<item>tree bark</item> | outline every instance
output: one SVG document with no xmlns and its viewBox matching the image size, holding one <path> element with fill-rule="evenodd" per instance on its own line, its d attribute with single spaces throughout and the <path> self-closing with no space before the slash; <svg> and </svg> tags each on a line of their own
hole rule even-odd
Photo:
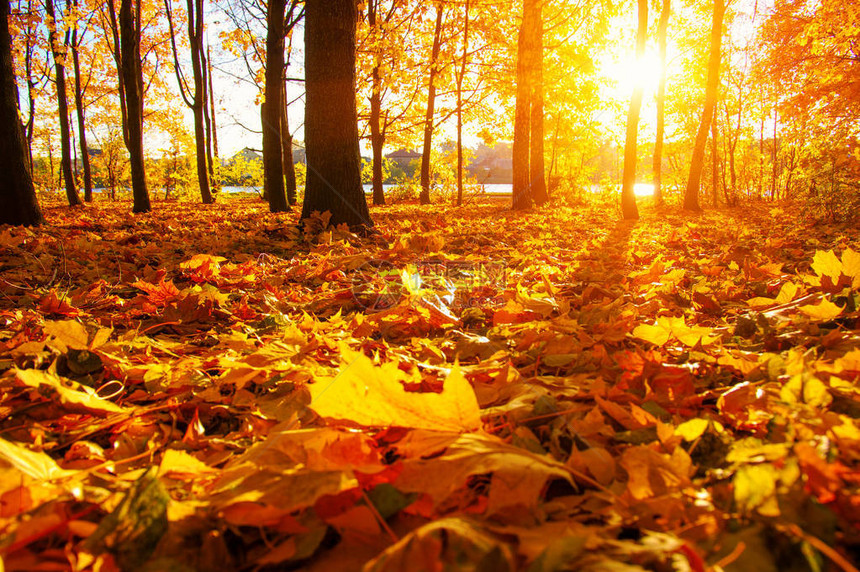
<svg viewBox="0 0 860 572">
<path fill-rule="evenodd" d="M 125 92 L 127 120 L 127 146 L 130 156 L 131 178 L 133 197 L 133 212 L 138 213 L 151 211 L 151 207 L 146 180 L 143 146 L 143 84 L 140 54 L 141 8 L 139 0 L 132 11 L 132 0 L 121 0 L 119 16 L 119 29 L 121 60 L 122 64 L 120 72 L 123 77 Z"/>
<path fill-rule="evenodd" d="M 542 205 L 548 200 L 545 171 L 544 130 L 543 55 L 543 37 L 542 0 L 538 0 L 534 5 L 533 30 L 533 48 L 534 52 L 530 62 L 533 67 L 532 76 L 532 92 L 530 126 L 530 161 L 529 168 L 531 197 L 535 205 Z"/>
<path fill-rule="evenodd" d="M 724 0 L 714 0 L 713 17 L 710 44 L 710 51 L 705 98 L 705 103 L 693 150 L 693 155 L 684 200 L 684 209 L 701 212 L 698 197 L 704 163 L 704 153 L 711 121 L 713 116 L 719 82 L 719 73 L 721 54 L 721 47 L 722 25 L 725 8 Z"/>
<path fill-rule="evenodd" d="M 91 166 L 88 148 L 85 126 L 85 110 L 83 100 L 83 92 L 81 82 L 81 71 L 79 59 L 78 44 L 79 39 L 77 29 L 74 29 L 72 36 L 72 51 L 75 80 L 74 85 L 74 93 L 79 136 L 79 142 L 83 172 L 84 186 L 84 201 L 91 202 L 93 198 L 93 192 Z"/>
<path fill-rule="evenodd" d="M 46 15 L 52 20 L 49 30 L 49 40 L 54 61 L 59 124 L 60 128 L 61 150 L 61 167 L 67 199 L 71 207 L 82 204 L 76 188 L 76 182 L 73 172 L 71 153 L 71 139 L 68 102 L 65 69 L 66 50 L 68 46 L 68 41 L 62 43 L 56 29 L 56 21 L 53 0 L 45 0 Z"/>
<path fill-rule="evenodd" d="M 282 83 L 282 99 L 283 101 L 280 126 L 281 132 L 282 162 L 282 167 L 285 178 L 285 188 L 288 204 L 292 206 L 297 204 L 297 188 L 295 171 L 295 167 L 293 161 L 293 154 L 292 135 L 289 128 L 288 107 L 286 84 L 286 66 L 284 72 L 284 79 Z"/>
<path fill-rule="evenodd" d="M 264 192 L 268 199 L 270 212 L 285 212 L 289 210 L 285 189 L 283 170 L 281 142 L 282 90 L 282 77 L 284 65 L 284 48 L 285 0 L 269 0 L 267 10 L 267 24 L 265 86 L 265 105 L 262 110 Z"/>
<path fill-rule="evenodd" d="M 217 134 L 217 127 L 215 103 L 213 86 L 211 56 L 207 44 L 207 55 L 206 59 L 208 72 L 207 71 L 209 102 L 209 115 L 207 123 L 207 140 L 211 140 L 212 148 L 212 152 L 210 160 L 210 176 L 214 192 L 220 190 L 221 181 L 218 178 L 218 173 L 214 166 L 219 164 L 219 154 Z"/>
<path fill-rule="evenodd" d="M 712 207 L 716 209 L 718 206 L 719 169 L 719 158 L 718 131 L 716 117 L 713 117 L 711 124 L 711 143 L 712 165 Z"/>
<path fill-rule="evenodd" d="M 522 21 L 519 33 L 516 72 L 516 96 L 514 126 L 514 136 L 512 148 L 512 209 L 526 209 L 532 207 L 532 194 L 530 190 L 530 152 L 532 89 L 534 67 L 531 60 L 535 51 L 534 45 L 535 9 L 536 0 L 524 0 Z"/>
<path fill-rule="evenodd" d="M 468 58 L 469 33 L 470 17 L 469 11 L 470 7 L 470 0 L 465 0 L 463 45 L 463 49 L 461 57 L 460 67 L 456 78 L 457 100 L 457 205 L 461 207 L 463 199 L 463 143 L 462 138 L 463 116 L 463 107 L 462 88 L 467 66 Z"/>
<path fill-rule="evenodd" d="M 663 0 L 658 25 L 657 37 L 660 63 L 660 74 L 656 99 L 657 114 L 656 125 L 656 135 L 653 159 L 653 198 L 656 206 L 662 206 L 663 202 L 662 189 L 662 157 L 664 141 L 665 123 L 666 62 L 667 52 L 667 31 L 671 8 L 671 0 Z"/>
<path fill-rule="evenodd" d="M 306 84 L 305 131 L 307 162 L 307 181 L 301 219 L 309 218 L 314 211 L 331 213 L 330 224 L 335 225 L 344 223 L 351 226 L 373 226 L 361 182 L 361 169 L 356 102 L 356 36 L 357 8 L 355 0 L 307 0 L 305 10 L 305 62 Z"/>
<path fill-rule="evenodd" d="M 374 205 L 385 205 L 385 198 L 383 184 L 383 152 L 385 135 L 381 123 L 382 119 L 381 108 L 382 104 L 381 97 L 382 86 L 381 69 L 381 54 L 377 52 L 371 79 L 370 114 L 369 118 L 371 135 L 372 161 L 372 192 Z M 369 27 L 376 40 L 382 35 L 377 18 L 378 14 L 378 0 L 369 0 L 367 10 Z M 377 45 L 375 50 L 382 50 Z"/>
<path fill-rule="evenodd" d="M 10 14 L 10 3 L 3 0 L 0 4 L 0 173 L 3 173 L 3 183 L 0 187 L 0 224 L 25 225 L 37 225 L 43 222 L 28 164 L 28 155 L 26 141 L 17 106 L 18 94 L 14 73 L 12 50 L 12 40 L 8 24 L 8 18 Z"/>
<path fill-rule="evenodd" d="M 634 87 L 628 111 L 627 119 L 622 180 L 621 203 L 623 218 L 628 220 L 639 218 L 634 189 L 636 177 L 638 135 L 638 125 L 644 90 L 641 79 Z M 636 62 L 641 62 L 645 49 L 647 32 L 648 10 L 648 0 L 638 0 L 638 25 L 636 43 Z"/>
<path fill-rule="evenodd" d="M 435 110 L 437 65 L 441 48 L 441 33 L 444 11 L 444 6 L 443 2 L 438 2 L 433 44 L 430 63 L 427 107 L 424 126 L 424 133 L 420 177 L 421 184 L 420 199 L 421 204 L 430 204 L 430 169 L 432 146 L 432 138 L 434 127 L 434 116 Z"/>
</svg>

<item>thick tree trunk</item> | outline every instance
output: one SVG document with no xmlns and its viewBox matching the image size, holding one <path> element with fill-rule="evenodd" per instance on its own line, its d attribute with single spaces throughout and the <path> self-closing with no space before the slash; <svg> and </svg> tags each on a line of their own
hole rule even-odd
<svg viewBox="0 0 860 572">
<path fill-rule="evenodd" d="M 72 49 L 74 72 L 75 77 L 74 88 L 74 93 L 79 136 L 79 144 L 83 171 L 84 187 L 84 201 L 91 202 L 93 198 L 93 192 L 91 166 L 86 135 L 85 124 L 85 112 L 83 100 L 83 92 L 81 82 L 81 71 L 79 59 L 77 30 L 73 31 Z"/>
<path fill-rule="evenodd" d="M 542 0 L 537 0 L 534 7 L 535 14 L 532 22 L 534 27 L 532 32 L 534 40 L 533 48 L 534 52 L 531 62 L 533 66 L 532 79 L 532 93 L 530 125 L 531 130 L 530 139 L 530 162 L 529 167 L 531 196 L 535 205 L 542 205 L 548 200 L 545 170 L 544 141 L 544 104 L 543 81 L 543 35 Z"/>
<path fill-rule="evenodd" d="M 282 83 L 282 97 L 283 103 L 282 108 L 280 125 L 281 133 L 282 167 L 285 178 L 285 188 L 288 204 L 292 206 L 297 204 L 297 188 L 295 171 L 295 167 L 293 161 L 293 154 L 292 135 L 289 128 L 288 111 L 288 105 L 286 85 L 286 78 Z M 286 67 L 284 73 L 286 77 Z"/>
<path fill-rule="evenodd" d="M 639 215 L 634 190 L 636 177 L 638 135 L 638 126 L 644 88 L 640 80 L 634 87 L 628 111 L 627 120 L 622 181 L 621 202 L 623 219 L 637 219 Z M 638 0 L 638 24 L 636 44 L 636 62 L 641 62 L 644 54 L 646 42 L 648 13 L 648 0 Z"/>
<path fill-rule="evenodd" d="M 704 164 L 704 156 L 710 125 L 713 115 L 719 82 L 719 71 L 721 55 L 721 47 L 722 25 L 725 8 L 724 0 L 714 0 L 709 62 L 704 107 L 694 146 L 689 175 L 684 200 L 684 209 L 695 211 L 701 211 L 698 198 L 702 172 Z"/>
<path fill-rule="evenodd" d="M 265 105 L 262 110 L 264 191 L 268 199 L 271 212 L 284 212 L 289 210 L 285 189 L 283 170 L 281 143 L 281 120 L 283 103 L 281 95 L 283 90 L 282 79 L 284 64 L 284 34 L 285 0 L 269 0 L 267 11 L 266 66 Z"/>
<path fill-rule="evenodd" d="M 653 197 L 655 205 L 659 206 L 663 205 L 662 186 L 662 157 L 664 141 L 665 121 L 666 62 L 667 52 L 667 31 L 671 8 L 671 0 L 663 0 L 658 25 L 657 37 L 660 63 L 660 74 L 656 99 L 657 115 L 656 135 L 653 159 Z"/>
<path fill-rule="evenodd" d="M 512 209 L 526 209 L 532 207 L 532 194 L 530 188 L 530 144 L 533 71 L 532 59 L 535 51 L 533 31 L 535 27 L 534 21 L 536 0 L 524 0 L 522 21 L 519 33 L 516 72 L 516 96 L 514 126 L 514 136 L 512 148 Z"/>
<path fill-rule="evenodd" d="M 82 204 L 76 188 L 76 181 L 73 173 L 71 147 L 71 138 L 66 80 L 65 73 L 65 64 L 66 54 L 64 48 L 68 48 L 68 42 L 62 43 L 55 28 L 56 22 L 53 0 L 46 0 L 45 5 L 47 15 L 53 21 L 49 32 L 49 36 L 54 62 L 61 145 L 61 167 L 67 199 L 71 207 Z"/>
<path fill-rule="evenodd" d="M 330 223 L 334 225 L 345 223 L 351 226 L 371 226 L 372 223 L 361 183 L 361 170 L 356 102 L 356 35 L 357 7 L 354 0 L 307 0 L 305 11 L 305 59 L 306 79 L 305 132 L 307 159 L 307 181 L 301 219 L 309 218 L 313 212 L 331 212 Z"/>
<path fill-rule="evenodd" d="M 27 147 L 17 105 L 18 93 L 14 75 L 14 69 L 12 53 L 12 40 L 8 24 L 10 9 L 10 3 L 3 0 L 0 4 L 0 173 L 3 173 L 3 183 L 0 187 L 0 224 L 25 225 L 37 225 L 43 222 L 28 164 Z"/>
<path fill-rule="evenodd" d="M 443 2 L 438 2 L 433 44 L 430 63 L 429 76 L 428 99 L 424 127 L 424 133 L 420 174 L 421 187 L 420 196 L 420 204 L 430 204 L 430 175 L 432 144 L 432 138 L 434 127 L 434 121 L 436 90 L 435 80 L 438 72 L 437 65 L 441 48 L 441 32 L 443 20 L 444 6 Z"/>
<path fill-rule="evenodd" d="M 131 178 L 133 197 L 133 212 L 138 213 L 151 211 L 149 195 L 146 182 L 145 163 L 143 148 L 143 86 L 140 53 L 140 12 L 141 8 L 139 2 L 132 11 L 132 0 L 121 0 L 119 16 L 119 26 L 121 65 L 126 102 L 127 124 L 127 146 L 130 158 Z"/>
</svg>

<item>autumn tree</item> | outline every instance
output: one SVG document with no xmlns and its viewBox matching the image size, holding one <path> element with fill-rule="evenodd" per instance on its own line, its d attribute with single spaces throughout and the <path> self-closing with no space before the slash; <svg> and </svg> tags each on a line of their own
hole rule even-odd
<svg viewBox="0 0 860 572">
<path fill-rule="evenodd" d="M 204 20 L 203 0 L 186 0 L 187 31 L 191 54 L 193 89 L 189 86 L 181 67 L 176 42 L 173 12 L 170 0 L 164 0 L 165 11 L 170 31 L 170 39 L 174 57 L 174 68 L 181 97 L 185 103 L 193 111 L 197 178 L 203 204 L 210 204 L 214 202 L 210 187 L 211 159 L 208 155 L 207 132 L 207 108 L 209 104 L 206 57 L 203 40 Z"/>
<path fill-rule="evenodd" d="M 74 82 L 73 87 L 78 129 L 78 139 L 81 163 L 83 172 L 84 198 L 85 202 L 91 202 L 93 198 L 92 174 L 89 150 L 87 142 L 84 95 L 84 84 L 82 80 L 82 71 L 80 61 L 80 53 L 84 35 L 79 16 L 72 19 L 71 40 L 70 48 L 73 60 Z M 79 5 L 78 0 L 73 0 L 72 5 L 74 12 L 78 13 Z"/>
<path fill-rule="evenodd" d="M 513 208 L 518 209 L 543 204 L 547 199 L 544 157 L 544 106 L 543 83 L 543 19 L 542 12 L 544 0 L 525 0 L 523 4 L 523 13 L 517 47 L 516 84 L 516 98 L 514 120 L 514 137 L 512 153 L 513 181 Z"/>
<path fill-rule="evenodd" d="M 120 8 L 117 16 L 114 0 L 108 0 L 107 4 L 110 20 L 110 28 L 114 37 L 114 55 L 118 68 L 118 88 L 120 97 L 123 122 L 123 136 L 129 155 L 133 201 L 133 212 L 138 213 L 151 211 L 149 194 L 147 186 L 143 145 L 143 98 L 144 90 L 141 56 L 142 12 L 142 0 L 120 0 Z"/>
<path fill-rule="evenodd" d="M 72 164 L 71 136 L 69 118 L 69 111 L 65 68 L 69 44 L 70 30 L 65 30 L 65 40 L 61 38 L 61 31 L 57 28 L 58 23 L 54 7 L 53 0 L 45 0 L 45 6 L 50 46 L 54 61 L 55 77 L 61 148 L 61 165 L 67 199 L 70 206 L 80 205 L 82 202 L 78 194 Z M 64 22 L 61 17 L 59 22 Z"/>
<path fill-rule="evenodd" d="M 626 126 L 626 134 L 624 150 L 624 160 L 622 180 L 621 199 L 622 214 L 625 219 L 637 219 L 639 215 L 635 197 L 634 188 L 636 179 L 638 131 L 639 118 L 644 91 L 643 78 L 639 78 L 635 83 L 628 110 Z M 648 17 L 648 0 L 638 0 L 638 25 L 636 39 L 636 58 L 637 62 L 641 61 L 644 55 L 647 37 Z"/>
<path fill-rule="evenodd" d="M 660 65 L 660 74 L 656 97 L 657 116 L 656 121 L 656 135 L 653 156 L 653 196 L 655 204 L 659 206 L 663 204 L 662 187 L 662 157 L 664 141 L 665 123 L 665 112 L 667 59 L 667 35 L 668 23 L 671 11 L 671 0 L 662 0 L 662 7 L 659 18 L 657 32 L 657 37 Z"/>
<path fill-rule="evenodd" d="M 426 112 L 424 122 L 423 140 L 421 161 L 420 180 L 421 184 L 420 199 L 421 204 L 430 204 L 430 180 L 432 141 L 434 126 L 434 116 L 436 100 L 436 81 L 440 71 L 439 63 L 442 38 L 442 29 L 445 7 L 442 1 L 436 3 L 436 16 L 431 54 L 429 63 L 427 101 Z"/>
<path fill-rule="evenodd" d="M 357 11 L 354 0 L 307 0 L 305 10 L 305 76 L 306 80 L 305 137 L 307 160 L 307 179 L 301 219 L 309 218 L 314 212 L 331 212 L 330 224 L 372 225 L 361 181 L 361 169 L 356 104 L 356 33 Z"/>
<path fill-rule="evenodd" d="M 43 221 L 29 169 L 26 142 L 21 121 L 18 112 L 18 91 L 16 86 L 12 53 L 12 40 L 9 28 L 10 2 L 0 2 L 0 172 L 4 173 L 4 182 L 0 187 L 0 223 L 18 225 L 38 225 Z"/>
<path fill-rule="evenodd" d="M 688 180 L 684 197 L 684 208 L 688 210 L 697 211 L 701 210 L 698 197 L 702 172 L 704 164 L 704 156 L 711 122 L 713 118 L 719 82 L 719 72 L 721 55 L 722 24 L 725 11 L 725 5 L 724 0 L 714 0 L 713 9 L 713 15 L 710 40 L 710 50 L 704 108 L 702 114 L 694 145 Z"/>
</svg>

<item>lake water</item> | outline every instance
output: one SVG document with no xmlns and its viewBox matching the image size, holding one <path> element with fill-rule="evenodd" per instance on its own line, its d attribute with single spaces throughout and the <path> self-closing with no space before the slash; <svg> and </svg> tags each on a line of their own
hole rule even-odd
<svg viewBox="0 0 860 572">
<path fill-rule="evenodd" d="M 479 185 L 480 191 L 488 195 L 499 196 L 510 196 L 512 192 L 512 184 L 485 184 Z M 235 193 L 246 193 L 261 194 L 261 188 L 257 187 L 224 187 L 223 192 L 234 194 Z M 653 193 L 653 185 L 648 183 L 638 183 L 634 185 L 634 192 L 636 196 L 651 196 Z M 593 185 L 588 188 L 591 193 L 599 193 L 604 192 L 605 188 L 600 185 Z M 366 194 L 372 194 L 372 184 L 365 184 L 363 187 Z M 397 187 L 397 185 L 385 184 L 382 188 L 387 192 Z M 471 192 L 475 185 L 470 185 L 464 188 L 464 192 Z M 613 186 L 613 192 L 620 193 L 621 185 Z"/>
</svg>

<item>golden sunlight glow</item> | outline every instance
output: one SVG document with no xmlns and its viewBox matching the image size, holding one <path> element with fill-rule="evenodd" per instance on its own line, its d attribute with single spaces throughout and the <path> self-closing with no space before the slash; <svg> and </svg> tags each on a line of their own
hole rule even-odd
<svg viewBox="0 0 860 572">
<path fill-rule="evenodd" d="M 660 72 L 660 58 L 655 49 L 649 47 L 640 62 L 631 53 L 628 58 L 606 62 L 605 68 L 607 76 L 614 85 L 612 87 L 613 97 L 618 100 L 625 101 L 629 99 L 635 87 L 640 84 L 648 94 L 655 91 L 659 82 Z"/>
</svg>

